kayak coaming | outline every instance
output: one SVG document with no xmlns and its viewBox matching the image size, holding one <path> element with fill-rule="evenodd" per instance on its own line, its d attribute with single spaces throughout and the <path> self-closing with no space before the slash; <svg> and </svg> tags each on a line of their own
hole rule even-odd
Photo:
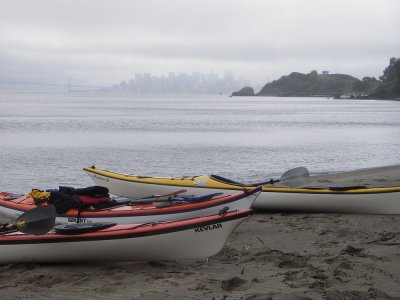
<svg viewBox="0 0 400 300">
<path fill-rule="evenodd" d="M 297 188 L 262 186 L 262 192 L 253 204 L 251 208 L 258 209 L 263 209 L 275 211 L 299 211 L 322 212 L 364 213 L 369 214 L 400 214 L 400 187 L 359 188 L 355 187 L 344 190 L 333 190 L 326 188 Z M 165 193 L 170 192 L 178 187 L 187 189 L 187 193 L 194 194 L 219 192 L 223 190 L 225 194 L 231 194 L 240 189 L 246 188 L 247 189 L 254 188 L 249 186 L 244 187 L 239 185 L 229 184 L 215 180 L 206 175 L 189 177 L 144 177 L 119 173 L 93 168 L 84 168 L 84 170 L 92 179 L 97 184 L 109 188 L 111 193 L 125 197 L 139 197 L 153 193 Z"/>
<path fill-rule="evenodd" d="M 179 221 L 134 225 L 119 225 L 92 233 L 73 235 L 60 235 L 53 232 L 40 236 L 18 233 L 11 233 L 0 236 L 0 264 L 28 262 L 42 262 L 119 261 L 165 260 L 188 259 L 196 259 L 208 257 L 216 254 L 222 249 L 230 235 L 237 226 L 251 215 L 251 209 L 235 212 L 228 212 L 224 214 Z"/>
<path fill-rule="evenodd" d="M 188 219 L 217 213 L 225 207 L 229 207 L 229 210 L 248 210 L 260 193 L 260 188 L 248 191 L 247 190 L 231 195 L 227 195 L 209 200 L 196 202 L 189 202 L 166 207 L 158 208 L 151 204 L 142 204 L 130 205 L 98 211 L 83 210 L 79 212 L 77 209 L 72 209 L 63 214 L 57 216 L 56 223 L 76 223 L 79 215 L 79 222 L 84 223 L 113 221 L 119 224 L 144 223 L 150 222 L 155 220 L 160 221 L 167 221 Z M 0 212 L 9 217 L 17 217 L 23 213 L 35 207 L 32 198 L 28 195 L 12 200 L 1 200 L 11 194 L 2 192 L 0 195 Z"/>
</svg>

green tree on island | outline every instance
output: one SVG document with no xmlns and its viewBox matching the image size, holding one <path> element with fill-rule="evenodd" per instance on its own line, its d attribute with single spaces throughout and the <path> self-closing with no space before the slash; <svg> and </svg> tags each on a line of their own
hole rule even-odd
<svg viewBox="0 0 400 300">
<path fill-rule="evenodd" d="M 371 93 L 371 97 L 381 98 L 386 99 L 391 99 L 400 98 L 400 58 L 394 57 L 390 59 L 389 66 L 383 71 L 383 75 L 379 78 L 383 83 L 375 91 Z"/>
</svg>

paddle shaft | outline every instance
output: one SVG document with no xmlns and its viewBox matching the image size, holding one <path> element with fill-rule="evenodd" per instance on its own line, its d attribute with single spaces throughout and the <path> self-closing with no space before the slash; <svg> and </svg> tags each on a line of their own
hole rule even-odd
<svg viewBox="0 0 400 300">
<path fill-rule="evenodd" d="M 162 197 L 175 196 L 179 194 L 181 194 L 187 192 L 187 190 L 186 189 L 183 189 L 179 190 L 175 192 L 170 193 L 161 195 L 154 195 L 144 198 L 141 199 L 151 198 L 155 198 L 157 199 Z"/>
<path fill-rule="evenodd" d="M 127 205 L 137 203 L 147 203 L 155 201 L 169 201 L 169 199 L 163 199 L 161 198 L 175 196 L 186 192 L 187 191 L 186 189 L 182 189 L 177 191 L 161 195 L 153 195 L 148 197 L 136 199 L 131 199 L 124 201 L 118 201 L 118 205 Z"/>
</svg>

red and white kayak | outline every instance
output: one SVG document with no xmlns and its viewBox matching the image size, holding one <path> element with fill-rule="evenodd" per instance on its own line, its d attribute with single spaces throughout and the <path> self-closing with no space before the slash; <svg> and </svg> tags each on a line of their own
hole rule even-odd
<svg viewBox="0 0 400 300">
<path fill-rule="evenodd" d="M 120 224 L 145 223 L 155 221 L 171 221 L 187 219 L 216 214 L 222 209 L 228 207 L 229 211 L 249 209 L 255 200 L 261 192 L 261 188 L 256 188 L 248 191 L 244 191 L 231 195 L 210 199 L 210 200 L 194 202 L 179 202 L 170 206 L 160 207 L 153 203 L 145 204 L 139 203 L 100 210 L 86 210 L 78 211 L 78 209 L 71 209 L 64 213 L 57 216 L 56 223 L 62 224 L 69 223 L 77 223 L 79 217 L 79 223 L 108 222 L 113 222 Z M 30 210 L 36 206 L 33 199 L 29 194 L 15 199 L 14 200 L 11 193 L 0 192 L 0 213 L 8 217 L 14 218 Z"/>
<path fill-rule="evenodd" d="M 220 251 L 235 228 L 251 214 L 251 209 L 237 212 L 228 212 L 224 214 L 171 222 L 158 222 L 135 225 L 116 225 L 96 232 L 72 235 L 57 234 L 53 231 L 43 235 L 33 235 L 17 232 L 0 235 L 0 264 L 22 263 L 78 262 L 101 261 L 135 261 L 194 259 L 205 258 L 216 254 Z"/>
</svg>

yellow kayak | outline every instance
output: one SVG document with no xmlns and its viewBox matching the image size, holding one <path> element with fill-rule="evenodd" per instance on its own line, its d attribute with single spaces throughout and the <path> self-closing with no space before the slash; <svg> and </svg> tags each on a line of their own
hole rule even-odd
<svg viewBox="0 0 400 300">
<path fill-rule="evenodd" d="M 392 187 L 370 188 L 362 186 L 327 188 L 313 188 L 275 187 L 271 186 L 271 181 L 254 184 L 262 186 L 262 192 L 253 204 L 252 208 L 275 211 L 322 212 L 353 213 L 378 214 L 400 214 L 400 186 Z M 187 194 L 200 196 L 205 194 L 223 191 L 226 194 L 235 194 L 239 190 L 254 188 L 254 185 L 240 183 L 215 175 L 211 175 L 176 177 L 150 177 L 118 173 L 87 166 L 84 170 L 97 185 L 107 187 L 113 195 L 130 198 L 139 198 L 151 195 L 170 193 L 183 188 L 187 190 Z M 287 178 L 289 183 L 293 181 L 296 182 L 296 178 L 291 178 L 290 174 Z"/>
</svg>

